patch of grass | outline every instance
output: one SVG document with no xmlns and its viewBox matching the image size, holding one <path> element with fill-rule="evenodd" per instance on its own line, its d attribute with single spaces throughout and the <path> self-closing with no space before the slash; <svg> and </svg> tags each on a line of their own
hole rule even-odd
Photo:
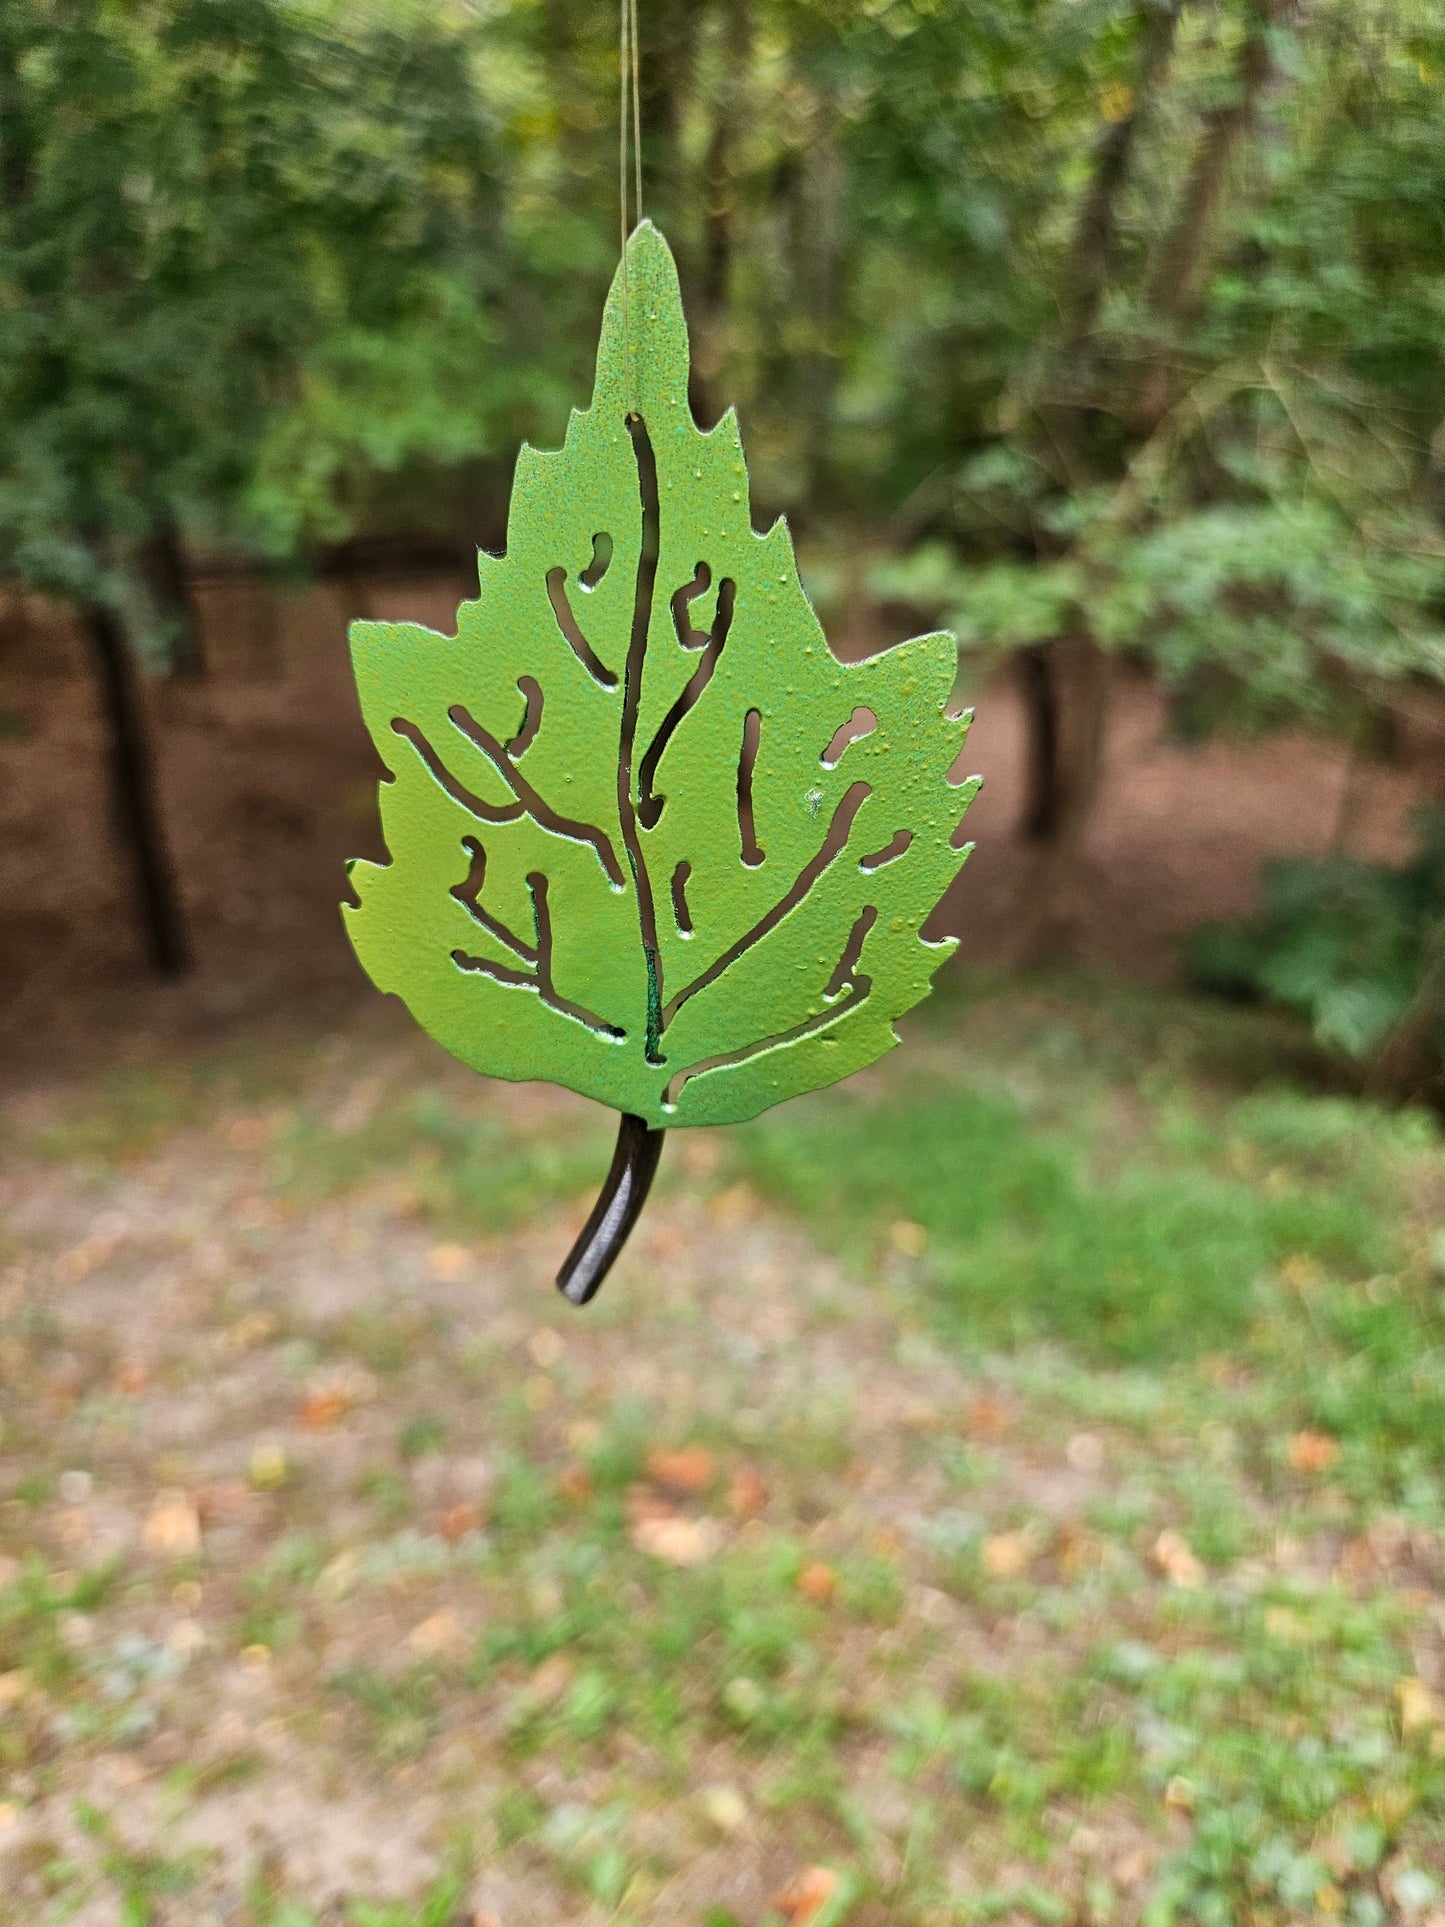
<svg viewBox="0 0 1445 1927">
<path fill-rule="evenodd" d="M 1257 1311 L 1256 1284 L 1294 1255 L 1362 1279 L 1401 1255 L 1383 1206 L 1338 1183 L 1264 1185 L 1202 1160 L 1175 1160 L 1151 1133 L 1132 1145 L 1097 1114 L 1070 1126 L 1042 1124 L 1025 1101 L 1005 1089 L 932 1080 L 903 1094 L 828 1093 L 750 1127 L 738 1137 L 755 1182 L 805 1216 L 822 1240 L 862 1260 L 887 1244 L 893 1223 L 919 1224 L 928 1238 L 927 1274 L 938 1313 L 973 1344 L 1018 1346 L 1044 1338 L 1063 1338 L 1083 1357 L 1126 1364 L 1185 1357 L 1240 1341 Z"/>
<path fill-rule="evenodd" d="M 341 1669 L 328 1680 L 329 1690 L 356 1705 L 368 1718 L 375 1744 L 383 1756 L 394 1760 L 414 1757 L 425 1748 L 435 1728 L 438 1714 L 438 1685 L 434 1667 L 418 1664 L 399 1674 L 386 1673 L 373 1667 L 352 1666 Z"/>
<path fill-rule="evenodd" d="M 87 1801 L 76 1806 L 75 1817 L 80 1829 L 98 1843 L 101 1849 L 100 1865 L 103 1878 L 114 1888 L 119 1902 L 118 1927 L 150 1927 L 160 1919 L 159 1908 L 167 1898 L 186 1893 L 197 1881 L 206 1856 L 196 1849 L 172 1857 L 153 1851 L 138 1851 L 127 1846 L 109 1817 Z"/>
</svg>

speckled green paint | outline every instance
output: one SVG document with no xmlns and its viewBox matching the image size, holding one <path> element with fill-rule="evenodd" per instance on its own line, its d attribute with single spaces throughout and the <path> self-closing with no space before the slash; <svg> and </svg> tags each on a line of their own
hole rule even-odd
<svg viewBox="0 0 1445 1927">
<path fill-rule="evenodd" d="M 662 1127 L 733 1122 L 871 1063 L 896 1041 L 892 1021 L 922 998 L 953 941 L 923 942 L 918 930 L 966 856 L 952 838 L 977 781 L 949 783 L 968 723 L 945 713 L 957 664 L 953 638 L 930 634 L 856 664 L 835 659 L 801 587 L 786 524 L 755 534 L 736 415 L 700 433 L 687 406 L 688 346 L 673 258 L 661 234 L 646 221 L 634 232 L 604 313 L 592 407 L 573 415 L 562 450 L 519 454 L 504 557 L 480 556 L 479 597 L 461 606 L 455 638 L 410 623 L 356 622 L 350 636 L 365 721 L 393 779 L 379 793 L 389 864 L 354 863 L 345 922 L 362 966 L 448 1051 L 490 1076 L 549 1079 Z M 745 848 L 738 772 L 750 710 L 759 718 L 751 785 L 755 844 Z M 555 570 L 592 662 L 569 640 L 547 584 Z M 859 708 L 877 723 L 825 764 L 829 744 Z M 644 517 L 647 444 L 656 467 L 656 517 Z M 900 831 L 912 836 L 902 855 L 865 869 Z M 596 537 L 611 537 L 611 562 L 598 574 Z M 693 677 L 706 684 L 691 708 L 678 702 Z M 699 589 L 681 610 L 673 599 L 688 584 Z M 829 849 L 835 818 L 847 841 Z"/>
</svg>

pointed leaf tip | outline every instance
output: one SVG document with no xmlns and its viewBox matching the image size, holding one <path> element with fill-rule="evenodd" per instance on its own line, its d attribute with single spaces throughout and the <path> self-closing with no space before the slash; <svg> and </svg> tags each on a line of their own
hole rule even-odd
<svg viewBox="0 0 1445 1927">
<path fill-rule="evenodd" d="M 664 235 L 645 217 L 633 230 L 608 294 L 599 344 L 593 404 L 644 414 L 686 401 L 690 368 L 689 344 L 676 262 Z"/>
</svg>

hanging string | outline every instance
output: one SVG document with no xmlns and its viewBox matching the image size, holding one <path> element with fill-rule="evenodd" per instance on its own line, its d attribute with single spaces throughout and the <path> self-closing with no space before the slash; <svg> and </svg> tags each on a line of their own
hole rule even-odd
<svg viewBox="0 0 1445 1927">
<path fill-rule="evenodd" d="M 638 0 L 620 0 L 619 81 L 619 243 L 622 269 L 624 354 L 627 405 L 631 413 L 634 379 L 630 340 L 630 281 L 627 244 L 631 227 L 641 220 L 642 177 L 640 131 L 640 66 L 638 16 Z M 629 181 L 628 148 L 630 134 L 632 147 L 632 167 Z M 631 190 L 632 219 L 629 223 L 629 186 Z"/>
<path fill-rule="evenodd" d="M 640 40 L 638 20 L 638 0 L 628 0 L 631 19 L 630 41 L 631 45 L 632 126 L 635 177 L 634 184 L 634 222 L 639 223 L 642 218 L 642 165 L 640 123 Z"/>
</svg>

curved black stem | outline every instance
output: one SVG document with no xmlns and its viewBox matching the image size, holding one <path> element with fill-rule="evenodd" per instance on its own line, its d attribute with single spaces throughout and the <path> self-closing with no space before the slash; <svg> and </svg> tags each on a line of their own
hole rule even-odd
<svg viewBox="0 0 1445 1927">
<path fill-rule="evenodd" d="M 625 1243 L 645 1203 L 661 1154 L 664 1130 L 650 1128 L 641 1117 L 623 1113 L 612 1163 L 602 1190 L 583 1229 L 556 1276 L 557 1287 L 574 1305 L 583 1306 L 594 1296 Z"/>
</svg>

